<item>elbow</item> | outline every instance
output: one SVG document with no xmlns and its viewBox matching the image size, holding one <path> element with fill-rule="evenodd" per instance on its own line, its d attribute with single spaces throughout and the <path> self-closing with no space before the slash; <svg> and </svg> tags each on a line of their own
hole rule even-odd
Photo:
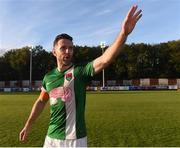
<svg viewBox="0 0 180 148">
<path fill-rule="evenodd" d="M 111 55 L 111 54 L 104 53 L 102 56 L 102 61 L 101 59 L 103 67 L 106 67 L 110 65 L 116 57 L 115 55 Z"/>
<path fill-rule="evenodd" d="M 105 59 L 103 59 L 102 66 L 105 68 L 111 64 L 112 60 L 111 60 L 107 58 Z"/>
</svg>

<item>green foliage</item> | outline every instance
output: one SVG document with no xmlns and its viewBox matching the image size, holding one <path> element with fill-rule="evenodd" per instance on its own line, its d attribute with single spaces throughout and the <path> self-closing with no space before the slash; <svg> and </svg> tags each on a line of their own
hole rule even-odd
<svg viewBox="0 0 180 148">
<path fill-rule="evenodd" d="M 172 41 L 165 43 L 163 43 L 152 45 L 142 43 L 138 44 L 125 45 L 122 50 L 122 51 L 118 57 L 115 61 L 113 66 L 117 76 L 121 79 L 146 78 L 176 78 L 180 77 L 180 47 L 180 40 L 176 41 Z"/>
<path fill-rule="evenodd" d="M 153 45 L 141 43 L 137 44 L 124 45 L 122 48 L 120 53 L 114 61 L 105 71 L 105 79 L 119 79 L 154 78 L 180 78 L 180 40 L 175 41 L 170 41 L 166 43 L 155 44 Z M 29 79 L 29 60 L 30 54 L 29 47 L 22 47 L 24 48 L 11 50 L 5 53 L 0 59 L 0 80 L 18 80 L 16 79 L 22 80 Z M 33 59 L 32 70 L 32 80 L 41 80 L 48 71 L 56 67 L 56 61 L 54 57 L 51 52 L 47 52 L 43 47 L 39 45 L 34 48 L 32 52 Z M 102 50 L 99 46 L 95 47 L 81 46 L 75 46 L 74 49 L 74 60 L 73 58 L 74 63 L 81 63 L 91 61 L 98 57 L 102 54 Z M 95 80 L 102 80 L 101 73 L 94 77 Z"/>
<path fill-rule="evenodd" d="M 29 69 L 30 63 L 30 47 L 25 47 L 18 49 L 14 49 L 7 52 L 1 57 L 0 58 L 0 72 L 1 70 L 0 76 L 0 80 L 25 80 L 29 79 L 29 75 L 30 67 Z M 32 79 L 35 80 L 42 80 L 43 77 L 47 72 L 56 67 L 56 62 L 51 52 L 47 52 L 43 47 L 39 45 L 40 46 L 35 46 L 32 51 L 32 75 Z"/>
<path fill-rule="evenodd" d="M 75 46 L 74 50 L 75 52 L 74 57 L 74 61 L 75 63 L 79 63 L 91 61 L 96 58 L 100 56 L 102 53 L 102 51 L 100 47 L 98 46 L 99 47 L 95 47 L 79 46 Z"/>
<path fill-rule="evenodd" d="M 12 52 L 9 57 L 9 62 L 12 68 L 17 72 L 19 79 L 20 80 L 21 80 L 26 77 L 24 76 L 28 74 L 27 71 L 29 69 L 27 69 L 29 61 L 28 62 L 29 57 L 28 59 L 29 55 L 29 47 L 22 47 L 24 48 L 13 50 L 12 51 Z"/>
<path fill-rule="evenodd" d="M 37 46 L 33 49 L 32 54 L 33 55 L 32 60 L 33 58 L 32 63 L 33 61 L 32 66 L 32 74 L 33 80 L 42 80 L 45 74 L 49 71 L 56 67 L 56 62 L 55 57 L 51 54 L 53 53 L 45 51 L 45 49 L 43 49 L 43 47 L 39 45 L 40 46 Z"/>
</svg>

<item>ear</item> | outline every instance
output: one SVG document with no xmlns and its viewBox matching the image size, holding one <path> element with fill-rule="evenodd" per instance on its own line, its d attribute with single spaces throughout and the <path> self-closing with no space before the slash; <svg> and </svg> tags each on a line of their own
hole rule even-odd
<svg viewBox="0 0 180 148">
<path fill-rule="evenodd" d="M 52 54 L 56 57 L 56 53 L 54 47 L 52 50 Z"/>
</svg>

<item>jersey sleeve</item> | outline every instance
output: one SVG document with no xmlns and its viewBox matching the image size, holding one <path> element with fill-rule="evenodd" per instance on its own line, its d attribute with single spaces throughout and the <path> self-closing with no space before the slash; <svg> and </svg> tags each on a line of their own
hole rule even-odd
<svg viewBox="0 0 180 148">
<path fill-rule="evenodd" d="M 83 65 L 82 68 L 82 75 L 85 77 L 93 77 L 94 75 L 93 62 L 92 61 L 88 63 Z"/>
<path fill-rule="evenodd" d="M 81 64 L 77 66 L 78 73 L 78 77 L 86 83 L 90 83 L 89 82 L 92 78 L 94 75 L 93 64 L 92 60 L 91 62 Z"/>
<path fill-rule="evenodd" d="M 42 90 L 39 96 L 39 99 L 43 101 L 44 100 L 48 100 L 49 98 L 49 94 L 43 90 Z"/>
<path fill-rule="evenodd" d="M 46 86 L 45 77 L 44 78 L 42 82 L 41 92 L 42 91 L 47 92 Z"/>
<path fill-rule="evenodd" d="M 42 82 L 41 92 L 39 96 L 39 99 L 42 100 L 48 100 L 49 99 L 49 95 L 47 90 L 46 87 L 46 81 L 45 76 Z"/>
</svg>

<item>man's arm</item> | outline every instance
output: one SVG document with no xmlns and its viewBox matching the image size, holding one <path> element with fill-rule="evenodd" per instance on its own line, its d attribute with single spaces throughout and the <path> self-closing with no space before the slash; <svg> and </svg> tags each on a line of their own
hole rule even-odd
<svg viewBox="0 0 180 148">
<path fill-rule="evenodd" d="M 37 99 L 33 106 L 30 114 L 23 129 L 22 130 L 19 135 L 19 140 L 22 141 L 26 140 L 30 129 L 32 125 L 32 124 L 38 117 L 44 108 L 44 107 L 46 104 L 49 98 L 49 96 L 47 92 L 41 91 L 39 98 Z"/>
<path fill-rule="evenodd" d="M 141 17 L 142 16 L 141 12 L 143 12 L 140 10 L 136 12 L 137 8 L 137 6 L 133 6 L 129 11 L 122 25 L 121 31 L 118 35 L 116 39 L 113 43 L 104 53 L 104 54 L 97 58 L 93 61 L 94 74 L 96 74 L 101 71 L 111 63 L 118 55 L 120 51 L 120 49 L 124 44 L 128 36 L 133 30 L 137 22 Z"/>
</svg>

